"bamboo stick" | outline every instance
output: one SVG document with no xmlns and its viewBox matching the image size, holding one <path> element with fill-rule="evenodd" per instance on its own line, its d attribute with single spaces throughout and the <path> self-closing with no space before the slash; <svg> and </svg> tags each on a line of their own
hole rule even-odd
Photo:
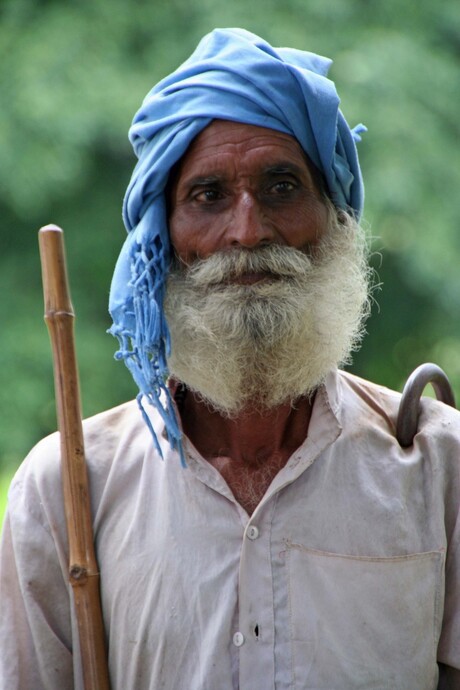
<svg viewBox="0 0 460 690">
<path fill-rule="evenodd" d="M 85 690 L 110 690 L 99 587 L 99 574 L 94 550 L 89 490 L 83 438 L 79 385 L 74 340 L 74 314 L 69 292 L 62 230 L 54 225 L 47 225 L 39 230 L 39 241 L 45 305 L 45 317 L 52 345 L 57 413 L 61 444 L 61 468 L 65 513 L 69 545 L 69 580 L 72 587 L 79 637 L 79 641 Z"/>
</svg>

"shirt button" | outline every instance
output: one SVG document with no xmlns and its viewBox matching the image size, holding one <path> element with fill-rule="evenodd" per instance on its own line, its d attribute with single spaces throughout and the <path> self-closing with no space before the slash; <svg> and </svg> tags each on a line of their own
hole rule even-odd
<svg viewBox="0 0 460 690">
<path fill-rule="evenodd" d="M 241 647 L 244 643 L 244 635 L 240 632 L 236 632 L 233 637 L 233 644 L 237 647 Z"/>
<path fill-rule="evenodd" d="M 256 526 L 252 525 L 248 527 L 247 532 L 247 536 L 250 540 L 254 540 L 258 538 L 259 534 L 259 530 Z"/>
</svg>

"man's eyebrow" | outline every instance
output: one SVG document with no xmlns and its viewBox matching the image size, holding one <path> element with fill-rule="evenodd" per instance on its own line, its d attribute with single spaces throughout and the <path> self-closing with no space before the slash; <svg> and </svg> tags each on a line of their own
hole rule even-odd
<svg viewBox="0 0 460 690">
<path fill-rule="evenodd" d="M 216 189 L 222 185 L 223 185 L 223 175 L 214 172 L 213 174 L 203 175 L 198 174 L 193 176 L 193 174 L 189 177 L 185 176 L 177 180 L 170 189 L 176 190 L 173 193 L 184 199 L 191 194 L 196 190 L 199 190 L 208 187 L 212 187 Z"/>
<path fill-rule="evenodd" d="M 267 175 L 274 174 L 274 175 L 291 174 L 304 175 L 309 172 L 308 168 L 304 168 L 295 163 L 288 161 L 282 161 L 268 166 L 263 169 L 263 173 Z"/>
<path fill-rule="evenodd" d="M 187 178 L 183 180 L 182 184 L 188 188 L 192 188 L 196 186 L 201 186 L 214 185 L 219 184 L 222 180 L 222 176 L 218 174 L 214 174 L 210 175 L 198 175 Z"/>
</svg>

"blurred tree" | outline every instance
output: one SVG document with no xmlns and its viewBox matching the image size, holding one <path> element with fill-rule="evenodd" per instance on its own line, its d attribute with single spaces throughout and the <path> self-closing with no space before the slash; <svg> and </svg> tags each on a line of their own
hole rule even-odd
<svg viewBox="0 0 460 690">
<path fill-rule="evenodd" d="M 36 229 L 51 221 L 65 228 L 73 297 L 77 316 L 77 337 L 85 415 L 122 401 L 136 393 L 128 372 L 111 357 L 117 343 L 104 333 L 109 324 L 106 306 L 111 273 L 124 236 L 120 214 L 121 201 L 134 161 L 126 135 L 132 115 L 151 86 L 189 54 L 201 36 L 215 26 L 244 26 L 278 45 L 290 45 L 331 56 L 335 60 L 331 72 L 341 93 L 344 113 L 352 126 L 361 120 L 370 128 L 359 149 L 367 187 L 366 216 L 374 236 L 374 262 L 384 285 L 368 327 L 369 335 L 355 361 L 354 371 L 392 387 L 400 387 L 410 370 L 423 360 L 434 359 L 446 369 L 460 394 L 460 272 L 457 268 L 460 240 L 458 233 L 460 166 L 459 156 L 458 85 L 460 54 L 460 13 L 457 0 L 405 2 L 368 0 L 285 0 L 284 4 L 270 0 L 236 0 L 168 1 L 77 0 L 71 4 L 48 0 L 4 0 L 0 12 L 0 47 L 2 99 L 0 114 L 0 200 L 2 252 L 0 286 L 4 299 L 0 302 L 0 463 L 16 465 L 29 447 L 56 425 L 49 342 L 45 326 L 41 324 L 42 303 Z"/>
</svg>

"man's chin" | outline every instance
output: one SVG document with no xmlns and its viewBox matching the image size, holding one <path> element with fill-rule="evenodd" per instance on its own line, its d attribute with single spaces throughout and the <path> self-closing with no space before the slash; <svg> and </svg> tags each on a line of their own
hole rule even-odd
<svg viewBox="0 0 460 690">
<path fill-rule="evenodd" d="M 179 377 L 176 372 L 175 378 L 180 379 L 182 384 L 194 395 L 195 399 L 204 405 L 211 412 L 222 416 L 228 419 L 234 419 L 252 415 L 267 416 L 282 406 L 288 406 L 295 407 L 301 398 L 312 398 L 319 385 L 323 382 L 325 376 L 317 376 L 314 380 L 306 381 L 302 387 L 297 379 L 292 389 L 281 372 L 275 382 L 272 375 L 269 380 L 252 381 L 251 385 L 235 387 L 235 381 L 227 382 L 220 380 L 221 386 L 210 386 L 208 381 L 199 383 L 196 379 L 192 381 L 189 376 Z"/>
</svg>

